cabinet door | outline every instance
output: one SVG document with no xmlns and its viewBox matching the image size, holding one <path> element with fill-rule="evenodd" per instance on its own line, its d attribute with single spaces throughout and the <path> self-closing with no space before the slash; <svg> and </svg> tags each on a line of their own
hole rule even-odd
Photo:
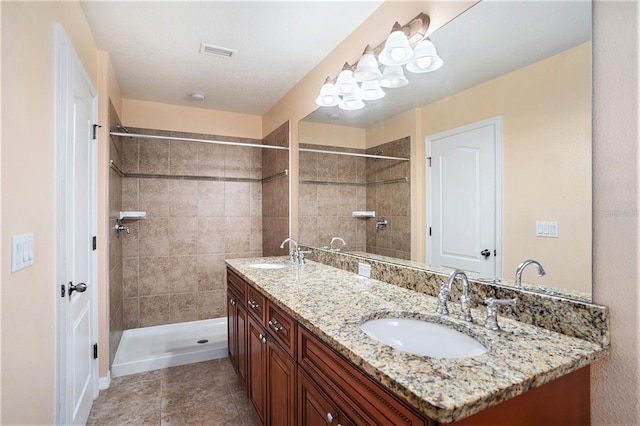
<svg viewBox="0 0 640 426">
<path fill-rule="evenodd" d="M 237 318 L 237 299 L 234 294 L 229 291 L 227 293 L 227 317 L 228 339 L 228 351 L 229 359 L 235 371 L 238 372 L 238 341 Z"/>
<path fill-rule="evenodd" d="M 263 424 L 265 423 L 266 403 L 266 346 L 267 338 L 263 328 L 249 315 L 248 322 L 248 338 L 247 342 L 248 356 L 248 396 L 255 408 L 258 416 Z"/>
<path fill-rule="evenodd" d="M 325 426 L 329 425 L 344 426 L 353 424 L 341 414 L 332 402 L 313 382 L 300 368 L 298 374 L 298 424 L 302 426 Z"/>
<path fill-rule="evenodd" d="M 242 386 L 246 388 L 247 380 L 248 361 L 249 355 L 247 344 L 248 333 L 247 310 L 239 303 L 237 304 L 236 321 L 237 345 L 237 374 Z"/>
<path fill-rule="evenodd" d="M 296 364 L 293 360 L 280 345 L 269 336 L 267 344 L 267 370 L 268 374 L 267 387 L 267 401 L 268 425 L 282 425 L 295 426 L 296 376 Z"/>
</svg>

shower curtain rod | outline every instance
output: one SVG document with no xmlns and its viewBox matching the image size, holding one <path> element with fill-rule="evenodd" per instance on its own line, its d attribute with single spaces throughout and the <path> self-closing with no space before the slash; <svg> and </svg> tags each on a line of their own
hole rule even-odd
<svg viewBox="0 0 640 426">
<path fill-rule="evenodd" d="M 330 151 L 314 149 L 306 148 L 299 148 L 298 151 L 303 152 L 310 152 L 330 154 L 350 156 L 372 158 L 379 159 L 383 159 L 405 161 L 409 161 L 409 158 L 399 157 L 386 156 L 371 154 L 363 154 L 346 152 L 336 151 Z"/>
<path fill-rule="evenodd" d="M 267 145 L 222 141 L 201 139 L 177 137 L 151 135 L 117 132 L 110 132 L 110 136 L 118 136 L 136 138 L 170 140 L 194 142 L 198 142 L 234 146 L 249 147 L 284 150 L 289 150 L 289 147 L 284 147 Z"/>
</svg>

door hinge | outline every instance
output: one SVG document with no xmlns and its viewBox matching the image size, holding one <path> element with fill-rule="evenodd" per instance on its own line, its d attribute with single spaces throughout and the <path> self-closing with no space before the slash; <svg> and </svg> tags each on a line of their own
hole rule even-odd
<svg viewBox="0 0 640 426">
<path fill-rule="evenodd" d="M 65 284 L 61 284 L 61 297 L 64 298 L 66 293 L 66 288 Z"/>
<path fill-rule="evenodd" d="M 94 236 L 92 238 L 92 250 L 94 250 L 94 252 L 97 248 L 97 238 L 98 237 Z"/>
<path fill-rule="evenodd" d="M 93 140 L 96 140 L 97 138 L 97 128 L 101 128 L 102 126 L 98 124 L 93 124 Z"/>
<path fill-rule="evenodd" d="M 429 236 L 432 236 L 432 229 L 433 228 L 429 227 Z"/>
<path fill-rule="evenodd" d="M 428 165 L 428 167 L 431 167 L 432 165 L 432 157 L 427 157 Z"/>
<path fill-rule="evenodd" d="M 493 252 L 495 258 L 496 255 L 497 257 L 497 251 L 498 250 L 494 249 L 494 254 Z"/>
<path fill-rule="evenodd" d="M 96 342 L 93 346 L 93 359 L 97 359 L 98 357 L 98 345 Z"/>
</svg>

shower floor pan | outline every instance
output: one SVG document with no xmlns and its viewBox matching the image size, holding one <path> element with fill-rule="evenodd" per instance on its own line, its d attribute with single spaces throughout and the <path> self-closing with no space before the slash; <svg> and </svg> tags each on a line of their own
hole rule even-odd
<svg viewBox="0 0 640 426">
<path fill-rule="evenodd" d="M 209 320 L 195 321 L 134 329 L 124 331 L 113 362 L 111 372 L 113 377 L 121 376 L 226 357 L 228 353 L 227 344 L 227 318 L 218 318 Z"/>
</svg>

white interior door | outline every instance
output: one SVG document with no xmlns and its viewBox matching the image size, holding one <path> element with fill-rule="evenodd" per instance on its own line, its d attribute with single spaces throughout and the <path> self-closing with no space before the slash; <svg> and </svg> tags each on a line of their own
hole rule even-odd
<svg viewBox="0 0 640 426">
<path fill-rule="evenodd" d="M 454 129 L 428 137 L 426 151 L 430 157 L 430 164 L 427 187 L 428 192 L 427 203 L 428 221 L 427 250 L 429 264 L 454 268 L 494 277 L 501 268 L 501 227 L 499 222 L 501 199 L 501 149 L 501 118 L 495 118 Z"/>
<path fill-rule="evenodd" d="M 93 346 L 96 341 L 95 299 L 96 295 L 96 265 L 92 242 L 95 229 L 95 144 L 92 133 L 95 116 L 95 91 L 71 45 L 60 27 L 59 32 L 58 90 L 59 125 L 58 134 L 58 246 L 61 251 L 58 263 L 58 279 L 61 286 L 60 293 L 58 340 L 61 372 L 58 377 L 59 383 L 59 420 L 66 424 L 86 424 L 93 401 L 97 395 L 97 361 L 93 355 Z"/>
</svg>

